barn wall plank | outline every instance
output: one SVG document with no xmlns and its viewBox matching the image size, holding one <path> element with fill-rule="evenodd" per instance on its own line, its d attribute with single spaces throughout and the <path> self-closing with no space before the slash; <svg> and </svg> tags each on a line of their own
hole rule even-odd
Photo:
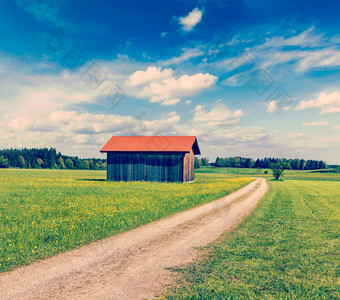
<svg viewBox="0 0 340 300">
<path fill-rule="evenodd" d="M 158 181 L 163 182 L 165 181 L 180 182 L 184 180 L 183 168 L 184 162 L 184 153 L 159 153 L 155 154 L 145 153 L 121 153 L 107 152 L 107 180 L 114 181 Z"/>
<path fill-rule="evenodd" d="M 195 173 L 194 166 L 195 156 L 192 149 L 191 148 L 189 159 L 189 181 L 194 181 Z"/>
</svg>

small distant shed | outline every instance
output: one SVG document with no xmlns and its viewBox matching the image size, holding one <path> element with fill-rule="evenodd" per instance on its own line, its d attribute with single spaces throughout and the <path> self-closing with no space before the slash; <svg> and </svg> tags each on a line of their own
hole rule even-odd
<svg viewBox="0 0 340 300">
<path fill-rule="evenodd" d="M 112 181 L 156 181 L 163 182 L 167 181 L 174 182 L 187 182 L 194 181 L 194 162 L 195 156 L 200 154 L 199 146 L 195 136 L 113 136 L 104 146 L 99 152 L 107 152 L 107 180 Z"/>
</svg>

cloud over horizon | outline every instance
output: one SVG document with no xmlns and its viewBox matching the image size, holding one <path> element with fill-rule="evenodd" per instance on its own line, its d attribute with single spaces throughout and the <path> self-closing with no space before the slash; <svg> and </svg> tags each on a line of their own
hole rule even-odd
<svg viewBox="0 0 340 300">
<path fill-rule="evenodd" d="M 320 93 L 318 97 L 316 99 L 305 101 L 307 100 L 303 100 L 299 102 L 295 109 L 298 110 L 304 110 L 310 108 L 317 108 L 321 109 L 321 114 L 339 113 L 340 111 L 340 91 L 335 91 L 330 93 L 324 92 Z"/>
</svg>

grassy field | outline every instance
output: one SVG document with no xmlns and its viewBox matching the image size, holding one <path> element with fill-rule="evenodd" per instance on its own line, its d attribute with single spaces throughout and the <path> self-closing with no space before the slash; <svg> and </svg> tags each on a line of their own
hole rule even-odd
<svg viewBox="0 0 340 300">
<path fill-rule="evenodd" d="M 332 177 L 321 178 L 304 172 L 289 171 L 286 177 L 300 180 L 269 181 L 270 190 L 253 214 L 239 226 L 225 235 L 217 242 L 202 250 L 202 257 L 195 262 L 179 270 L 180 274 L 179 282 L 165 297 L 169 299 L 340 299 L 339 271 L 340 197 L 340 176 L 334 173 Z"/>
<path fill-rule="evenodd" d="M 195 169 L 196 174 L 213 174 L 217 175 L 219 174 L 223 175 L 227 177 L 234 178 L 238 176 L 247 176 L 262 177 L 268 179 L 273 179 L 272 172 L 270 169 L 261 169 L 259 174 L 256 169 L 250 168 L 226 168 L 206 167 L 202 167 L 196 170 Z M 340 173 L 318 173 L 314 171 L 308 170 L 285 170 L 284 172 L 283 179 L 305 180 L 336 181 L 340 181 Z M 263 174 L 266 170 L 269 174 Z"/>
<path fill-rule="evenodd" d="M 137 227 L 141 225 L 168 215 L 184 210 L 220 197 L 236 190 L 250 182 L 252 178 L 232 178 L 219 174 L 198 174 L 196 182 L 189 184 L 185 183 L 117 182 L 105 182 L 106 171 L 47 170 L 30 170 L 0 169 L 0 271 L 6 271 L 18 266 L 68 250 L 111 235 Z"/>
</svg>

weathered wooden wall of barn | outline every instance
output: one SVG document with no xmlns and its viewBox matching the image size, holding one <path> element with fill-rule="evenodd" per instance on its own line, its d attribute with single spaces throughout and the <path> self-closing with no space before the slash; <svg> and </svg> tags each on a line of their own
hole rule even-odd
<svg viewBox="0 0 340 300">
<path fill-rule="evenodd" d="M 112 181 L 158 181 L 162 182 L 164 181 L 179 182 L 183 181 L 183 161 L 184 153 L 180 153 L 176 154 L 172 153 L 135 153 L 107 152 L 107 180 Z"/>
<path fill-rule="evenodd" d="M 194 165 L 195 157 L 193 150 L 191 148 L 189 159 L 189 181 L 194 181 L 195 175 Z"/>
<path fill-rule="evenodd" d="M 191 148 L 190 152 L 185 154 L 183 164 L 183 181 L 187 182 L 188 181 L 194 181 L 194 161 L 195 157 L 192 149 Z"/>
</svg>

